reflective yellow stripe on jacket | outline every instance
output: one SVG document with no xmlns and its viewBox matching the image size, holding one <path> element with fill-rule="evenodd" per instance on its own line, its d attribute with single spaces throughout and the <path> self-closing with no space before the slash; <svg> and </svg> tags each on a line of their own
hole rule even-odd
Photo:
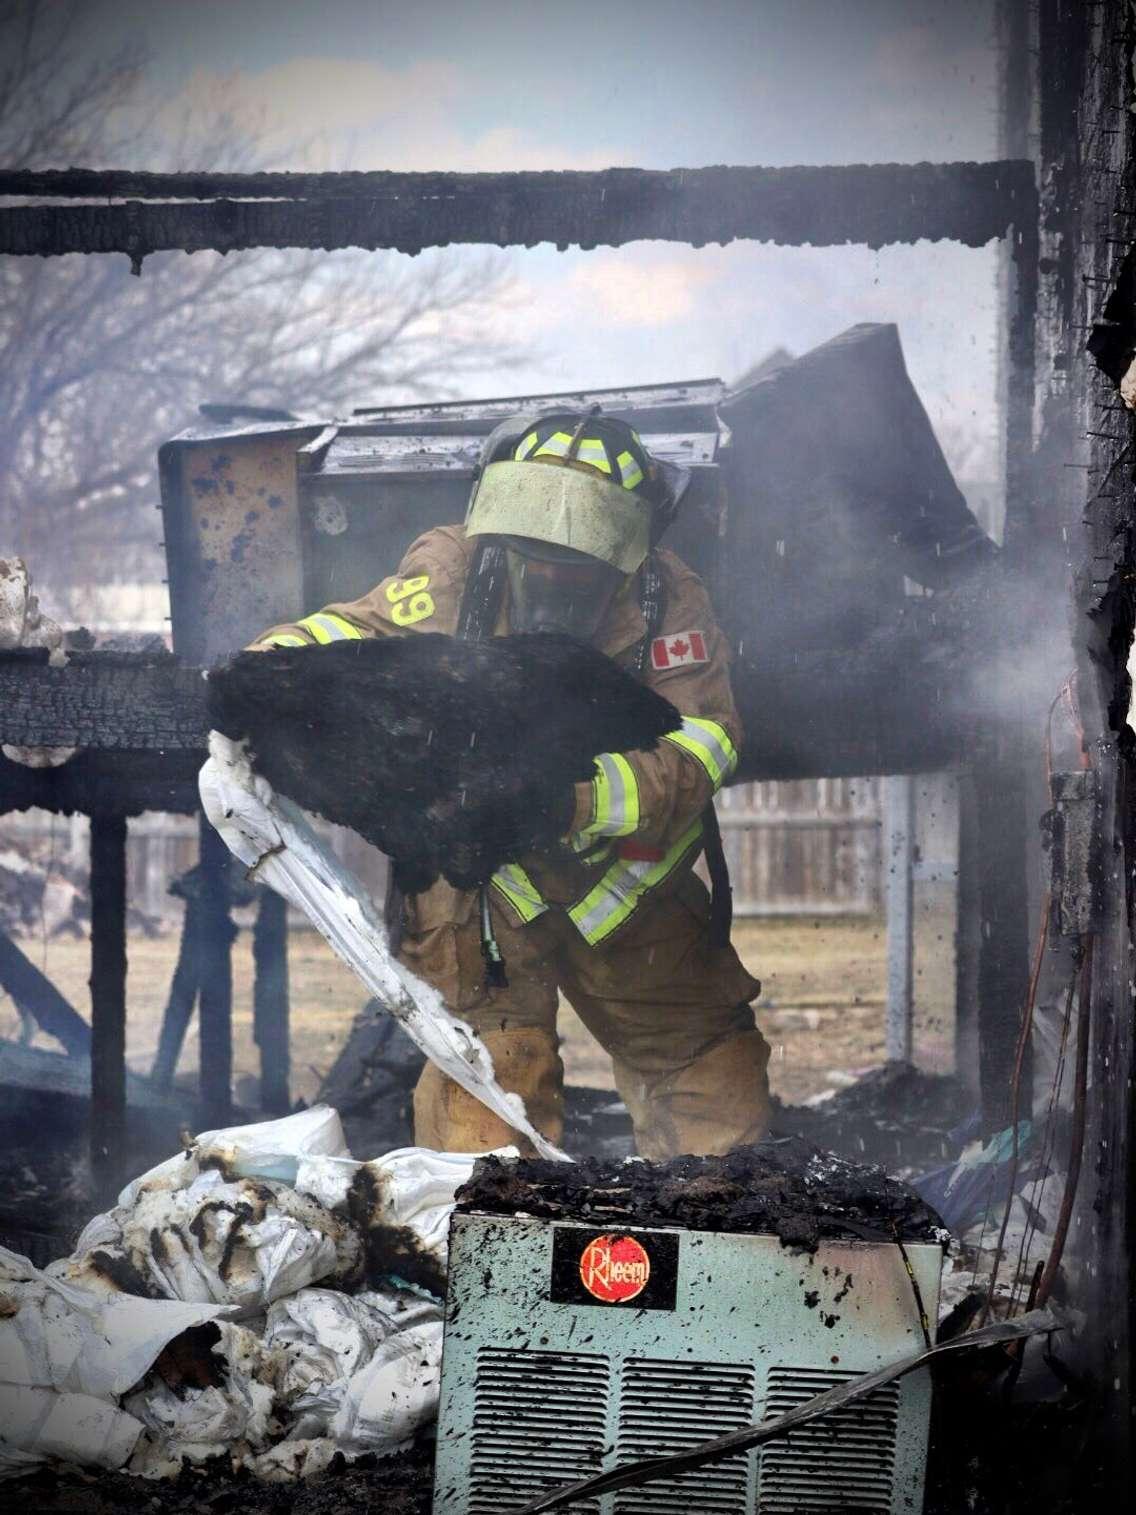
<svg viewBox="0 0 1136 1515">
<path fill-rule="evenodd" d="M 580 833 L 586 837 L 631 835 L 638 829 L 640 816 L 639 787 L 634 770 L 626 758 L 619 753 L 604 753 L 595 758 L 595 775 L 593 779 L 593 800 L 594 818 Z"/>
<path fill-rule="evenodd" d="M 595 868 L 609 859 L 616 844 L 610 840 L 599 839 L 582 831 L 570 834 L 566 839 L 568 846 L 576 854 L 578 861 L 588 868 Z"/>
<path fill-rule="evenodd" d="M 568 910 L 568 915 L 587 942 L 594 946 L 603 941 L 628 919 L 647 893 L 658 886 L 685 860 L 702 837 L 702 823 L 698 818 L 662 858 L 656 861 L 618 861 L 609 868 L 586 895 Z"/>
<path fill-rule="evenodd" d="M 689 753 L 703 766 L 716 791 L 737 766 L 738 754 L 725 728 L 717 722 L 693 717 L 683 717 L 681 729 L 666 735 L 664 739 Z"/>
<path fill-rule="evenodd" d="M 340 640 L 363 639 L 363 633 L 350 622 L 340 615 L 328 612 L 321 612 L 309 616 L 295 623 L 307 631 L 321 645 Z"/>
<path fill-rule="evenodd" d="M 522 924 L 527 924 L 549 908 L 533 881 L 517 863 L 507 863 L 497 870 L 492 877 L 492 885 L 514 909 Z"/>
<path fill-rule="evenodd" d="M 282 633 L 267 639 L 264 645 L 283 648 L 292 647 L 300 647 L 309 645 L 305 638 L 291 633 Z"/>
</svg>

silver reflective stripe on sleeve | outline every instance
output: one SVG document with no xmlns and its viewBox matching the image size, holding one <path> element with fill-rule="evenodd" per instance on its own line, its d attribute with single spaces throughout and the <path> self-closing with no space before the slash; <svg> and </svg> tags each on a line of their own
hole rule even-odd
<svg viewBox="0 0 1136 1515">
<path fill-rule="evenodd" d="M 615 844 L 611 839 L 590 835 L 583 831 L 572 833 L 566 839 L 571 851 L 577 855 L 577 861 L 591 869 L 610 859 Z"/>
<path fill-rule="evenodd" d="M 546 911 L 548 907 L 536 886 L 524 870 L 517 863 L 506 863 L 495 872 L 491 880 L 492 885 L 512 907 L 524 925 Z"/>
<path fill-rule="evenodd" d="M 638 829 L 640 821 L 640 808 L 638 783 L 633 767 L 621 753 L 603 753 L 596 757 L 593 787 L 594 818 L 583 830 L 588 836 L 623 836 L 632 834 Z"/>
<path fill-rule="evenodd" d="M 683 717 L 681 730 L 666 735 L 664 739 L 690 753 L 706 771 L 716 790 L 732 774 L 737 765 L 738 755 L 726 729 L 719 723 L 701 718 Z"/>
<path fill-rule="evenodd" d="M 568 915 L 589 945 L 599 945 L 630 917 L 647 893 L 659 885 L 682 864 L 702 838 L 702 823 L 698 818 L 662 858 L 656 861 L 618 861 L 610 867 L 584 897 L 569 909 Z"/>
<path fill-rule="evenodd" d="M 363 633 L 343 617 L 332 612 L 320 612 L 307 617 L 296 624 L 309 631 L 318 643 L 324 644 L 340 640 L 363 639 Z"/>
</svg>

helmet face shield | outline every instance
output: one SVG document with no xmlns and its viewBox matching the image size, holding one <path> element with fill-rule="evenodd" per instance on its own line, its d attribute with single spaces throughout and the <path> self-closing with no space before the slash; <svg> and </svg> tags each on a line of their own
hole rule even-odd
<svg viewBox="0 0 1136 1515">
<path fill-rule="evenodd" d="M 514 632 L 557 632 L 588 641 L 598 629 L 626 575 L 598 559 L 515 536 L 504 537 L 510 604 L 510 626 Z"/>
<path fill-rule="evenodd" d="M 635 572 L 646 558 L 650 543 L 651 508 L 648 502 L 636 493 L 610 481 L 590 468 L 556 467 L 530 462 L 490 463 L 480 479 L 466 523 L 466 534 L 516 535 L 531 537 L 594 557 L 626 574 Z"/>
</svg>

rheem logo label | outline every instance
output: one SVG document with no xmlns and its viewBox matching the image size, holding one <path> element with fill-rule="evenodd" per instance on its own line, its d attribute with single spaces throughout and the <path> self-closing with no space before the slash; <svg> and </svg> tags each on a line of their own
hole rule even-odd
<svg viewBox="0 0 1136 1515">
<path fill-rule="evenodd" d="M 641 1244 L 631 1236 L 602 1235 L 591 1240 L 580 1257 L 579 1272 L 582 1284 L 591 1295 L 605 1303 L 621 1303 L 635 1298 L 644 1290 L 650 1277 L 651 1268 L 649 1255 Z"/>
</svg>

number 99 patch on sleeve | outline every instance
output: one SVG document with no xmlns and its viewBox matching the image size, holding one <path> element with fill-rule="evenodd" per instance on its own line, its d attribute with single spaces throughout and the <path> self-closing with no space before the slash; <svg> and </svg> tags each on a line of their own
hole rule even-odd
<svg viewBox="0 0 1136 1515">
<path fill-rule="evenodd" d="M 386 598 L 391 605 L 391 618 L 397 626 L 410 626 L 427 619 L 435 613 L 435 603 L 432 596 L 428 591 L 429 575 L 420 575 L 407 579 L 395 579 L 385 589 Z"/>
</svg>

